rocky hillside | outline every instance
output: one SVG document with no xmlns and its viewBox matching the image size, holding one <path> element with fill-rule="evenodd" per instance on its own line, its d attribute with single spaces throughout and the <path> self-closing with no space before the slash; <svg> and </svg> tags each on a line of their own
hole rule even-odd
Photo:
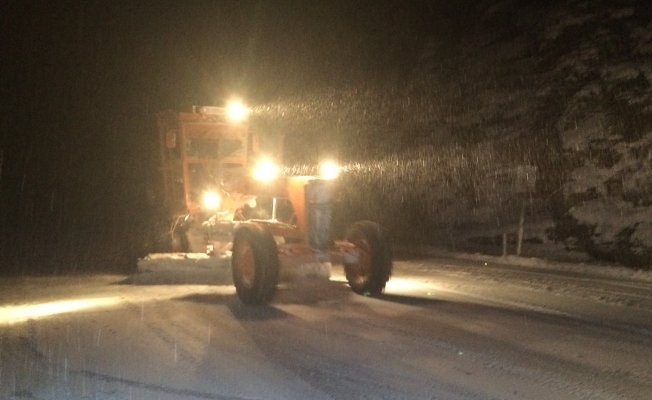
<svg viewBox="0 0 652 400">
<path fill-rule="evenodd" d="M 651 267 L 652 256 L 652 6 L 643 2 L 591 1 L 568 1 L 520 8 L 518 2 L 504 1 L 480 12 L 487 31 L 493 26 L 504 26 L 505 32 L 486 37 L 485 43 L 475 43 L 468 59 L 478 62 L 477 74 L 482 66 L 495 81 L 495 88 L 482 88 L 476 91 L 477 105 L 458 115 L 458 129 L 482 130 L 499 154 L 498 142 L 512 141 L 507 147 L 520 147 L 539 171 L 539 184 L 534 196 L 546 202 L 556 221 L 555 239 L 574 240 L 592 255 L 630 264 Z"/>
<path fill-rule="evenodd" d="M 386 73 L 384 82 L 364 82 L 297 98 L 277 110 L 285 122 L 278 127 L 295 139 L 319 137 L 319 150 L 332 149 L 343 160 L 356 161 L 344 179 L 350 189 L 344 199 L 357 217 L 380 219 L 398 237 L 429 237 L 439 230 L 499 230 L 517 223 L 524 203 L 529 221 L 554 220 L 547 237 L 600 257 L 650 267 L 652 254 L 652 6 L 645 1 L 532 1 L 507 0 L 496 2 L 460 2 L 451 13 L 459 16 L 446 26 L 432 24 L 412 62 L 408 75 Z M 397 46 L 388 46 L 385 58 L 390 59 Z"/>
</svg>

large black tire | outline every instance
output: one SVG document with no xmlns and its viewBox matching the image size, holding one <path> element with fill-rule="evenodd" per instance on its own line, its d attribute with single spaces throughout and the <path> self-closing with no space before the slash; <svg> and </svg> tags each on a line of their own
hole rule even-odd
<svg viewBox="0 0 652 400">
<path fill-rule="evenodd" d="M 353 291 L 358 294 L 373 296 L 379 295 L 384 289 L 392 273 L 393 265 L 393 257 L 391 248 L 380 227 L 377 223 L 370 221 L 359 221 L 351 225 L 347 228 L 345 236 L 348 241 L 354 244 L 361 252 L 360 261 L 356 264 L 345 264 L 344 267 L 347 280 Z"/>
<path fill-rule="evenodd" d="M 271 234 L 256 224 L 240 224 L 234 233 L 231 264 L 234 284 L 238 295 L 243 303 L 251 305 L 263 305 L 269 302 L 276 291 L 279 275 L 279 264 L 276 244 Z"/>
</svg>

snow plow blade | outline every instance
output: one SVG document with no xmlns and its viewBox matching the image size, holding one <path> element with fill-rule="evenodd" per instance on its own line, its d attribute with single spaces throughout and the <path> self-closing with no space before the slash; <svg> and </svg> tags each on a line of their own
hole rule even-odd
<svg viewBox="0 0 652 400">
<path fill-rule="evenodd" d="M 210 256 L 204 253 L 154 253 L 139 259 L 137 263 L 137 273 L 130 277 L 130 282 L 136 284 L 195 284 L 228 285 L 232 284 L 232 279 L 230 265 L 230 257 L 225 255 L 217 256 Z"/>
<path fill-rule="evenodd" d="M 198 284 L 229 285 L 233 284 L 231 268 L 231 256 L 229 252 L 219 256 L 202 253 L 153 253 L 137 260 L 137 273 L 130 277 L 130 282 L 136 284 Z M 304 279 L 329 279 L 331 275 L 331 264 L 327 262 L 308 262 L 300 263 L 281 260 L 279 267 L 279 278 L 280 282 L 298 281 Z"/>
<path fill-rule="evenodd" d="M 230 268 L 230 257 L 225 255 L 219 256 L 210 256 L 204 253 L 154 253 L 138 260 L 138 272 L 143 273 L 148 272 L 187 271 L 194 272 L 192 271 L 210 270 Z"/>
<path fill-rule="evenodd" d="M 285 282 L 298 281 L 308 279 L 316 279 L 329 280 L 331 276 L 331 263 L 327 262 L 312 262 L 296 265 L 287 265 L 281 262 L 280 265 L 279 278 L 280 282 Z"/>
</svg>

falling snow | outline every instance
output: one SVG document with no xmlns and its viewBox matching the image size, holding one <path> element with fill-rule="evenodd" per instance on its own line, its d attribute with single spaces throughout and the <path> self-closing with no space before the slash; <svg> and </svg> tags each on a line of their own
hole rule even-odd
<svg viewBox="0 0 652 400">
<path fill-rule="evenodd" d="M 620 225 L 603 215 L 568 222 L 595 209 L 589 202 L 628 203 L 638 211 L 651 205 L 649 148 L 652 108 L 650 56 L 652 26 L 645 4 L 620 7 L 603 2 L 570 1 L 551 4 L 511 1 L 443 6 L 393 7 L 392 2 L 371 6 L 362 3 L 337 9 L 316 5 L 297 11 L 288 6 L 280 10 L 254 9 L 243 3 L 228 11 L 200 6 L 92 10 L 80 3 L 60 19 L 16 7 L 17 17 L 2 27 L 17 40 L 12 52 L 10 99 L 14 111 L 0 123 L 2 138 L 0 149 L 0 253 L 6 269 L 17 273 L 34 268 L 48 273 L 77 272 L 109 268 L 134 269 L 136 260 L 154 249 L 161 232 L 166 232 L 159 185 L 155 113 L 164 109 L 187 109 L 196 104 L 219 105 L 235 93 L 253 105 L 252 127 L 272 144 L 275 137 L 284 136 L 283 157 L 287 173 L 311 173 L 322 159 L 334 159 L 344 165 L 342 202 L 345 219 L 378 219 L 397 241 L 437 242 L 452 237 L 459 248 L 472 230 L 512 232 L 524 209 L 527 224 L 561 223 L 554 240 L 573 239 L 587 248 L 598 244 L 595 235 L 585 235 L 605 217 L 616 232 L 622 251 L 633 245 L 639 255 L 647 252 L 643 238 L 648 222 L 625 218 Z M 522 193 L 517 170 L 537 166 L 535 190 Z M 283 19 L 301 11 L 304 23 L 281 31 Z M 542 230 L 534 240 L 548 240 Z"/>
</svg>

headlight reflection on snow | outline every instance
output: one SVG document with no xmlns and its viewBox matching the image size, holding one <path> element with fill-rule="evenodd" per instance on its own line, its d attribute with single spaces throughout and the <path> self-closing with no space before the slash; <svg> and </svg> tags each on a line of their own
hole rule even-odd
<svg viewBox="0 0 652 400">
<path fill-rule="evenodd" d="M 387 282 L 386 289 L 387 290 L 402 292 L 407 292 L 422 291 L 426 288 L 432 290 L 434 285 L 432 283 L 428 284 L 419 281 L 415 279 L 410 279 L 392 278 Z"/>
<path fill-rule="evenodd" d="M 404 293 L 417 296 L 424 294 L 428 296 L 432 296 L 432 294 L 441 288 L 438 284 L 431 282 L 425 282 L 421 279 L 417 278 L 398 278 L 392 277 L 387 283 L 385 293 L 393 292 Z M 336 282 L 346 283 L 346 279 L 343 274 L 340 274 L 334 271 L 329 281 Z"/>
<path fill-rule="evenodd" d="M 110 297 L 108 298 L 100 298 L 76 300 L 60 301 L 47 303 L 28 305 L 0 307 L 0 324 L 11 324 L 24 322 L 30 319 L 35 319 L 58 314 L 74 312 L 89 309 L 113 305 L 118 303 L 120 299 L 116 297 Z"/>
</svg>

